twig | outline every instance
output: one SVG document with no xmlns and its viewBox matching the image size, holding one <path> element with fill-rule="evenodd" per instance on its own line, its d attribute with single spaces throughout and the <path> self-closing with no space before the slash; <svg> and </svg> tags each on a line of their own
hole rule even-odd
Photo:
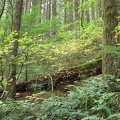
<svg viewBox="0 0 120 120">
<path fill-rule="evenodd" d="M 51 74 L 49 74 L 50 79 L 51 83 L 51 90 L 53 93 L 54 88 L 53 84 L 53 80 Z"/>
</svg>

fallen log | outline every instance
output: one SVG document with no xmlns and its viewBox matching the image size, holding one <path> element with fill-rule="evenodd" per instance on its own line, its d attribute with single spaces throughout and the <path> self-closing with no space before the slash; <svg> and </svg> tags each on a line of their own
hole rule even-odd
<svg viewBox="0 0 120 120">
<path fill-rule="evenodd" d="M 76 81 L 80 81 L 85 78 L 89 78 L 87 77 L 98 75 L 102 73 L 102 61 L 101 59 L 97 59 L 97 60 L 92 61 L 85 64 L 83 64 L 77 67 L 72 68 L 68 70 L 65 70 L 55 74 L 56 75 L 51 75 L 51 77 L 50 79 L 50 76 L 49 75 L 46 79 L 46 77 L 42 77 L 37 80 L 32 80 L 23 82 L 16 85 L 16 92 L 19 92 L 32 91 L 32 89 L 30 87 L 31 84 L 38 83 L 42 85 L 41 88 L 41 90 L 45 90 L 45 91 L 49 90 L 53 87 L 55 89 L 57 89 L 57 87 L 62 85 L 69 84 L 73 84 L 75 80 Z M 51 78 L 53 82 L 53 86 L 51 87 Z M 3 90 L 0 90 L 0 92 L 1 94 Z"/>
</svg>

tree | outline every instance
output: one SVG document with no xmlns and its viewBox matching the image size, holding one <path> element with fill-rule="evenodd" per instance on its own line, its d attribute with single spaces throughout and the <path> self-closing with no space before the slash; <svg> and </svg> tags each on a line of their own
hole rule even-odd
<svg viewBox="0 0 120 120">
<path fill-rule="evenodd" d="M 80 15 L 80 9 L 79 11 L 80 7 L 80 1 L 78 0 L 74 0 L 74 6 L 75 20 L 75 24 L 76 34 L 76 38 L 80 37 L 79 36 L 79 29 L 80 31 L 79 27 Z"/>
<path fill-rule="evenodd" d="M 1 18 L 4 12 L 6 0 L 1 1 L 1 4 L 4 4 L 2 5 L 2 9 L 0 9 L 1 10 L 0 17 Z M 0 5 L 0 7 L 1 7 L 1 6 Z"/>
<path fill-rule="evenodd" d="M 92 4 L 91 8 L 92 6 L 92 20 L 95 21 L 95 2 L 93 0 Z"/>
<path fill-rule="evenodd" d="M 107 79 L 108 85 L 109 85 L 111 90 L 114 91 L 120 91 L 120 89 L 117 88 L 117 85 L 120 84 L 116 79 L 120 77 L 119 75 L 120 71 L 120 66 L 118 57 L 108 50 L 106 50 L 107 45 L 109 49 L 109 47 L 116 48 L 120 47 L 118 46 L 116 46 L 115 40 L 114 35 L 115 37 L 115 29 L 118 25 L 118 21 L 119 22 L 117 18 L 120 15 L 118 7 L 119 9 L 120 5 L 120 1 L 114 0 L 103 0 L 103 47 L 104 45 L 103 50 L 103 58 L 102 67 L 103 77 L 106 81 Z M 114 76 L 114 78 L 111 78 L 107 76 Z"/>
<path fill-rule="evenodd" d="M 57 9 L 56 5 L 57 1 L 56 0 L 52 0 L 52 18 L 53 20 L 56 16 L 57 14 L 57 12 L 56 9 L 57 11 L 56 7 Z M 55 37 L 56 33 L 56 22 L 55 25 L 54 29 L 52 33 L 52 37 Z"/>
<path fill-rule="evenodd" d="M 69 24 L 68 30 L 70 30 L 70 31 L 74 29 L 74 23 L 73 25 L 74 21 L 73 12 L 74 8 L 73 10 L 74 6 L 74 4 L 73 0 L 65 0 L 64 5 L 65 3 L 65 10 L 64 14 L 65 12 L 64 18 L 64 22 L 67 24 Z"/>
<path fill-rule="evenodd" d="M 9 70 L 11 70 L 7 73 L 10 73 L 6 76 L 10 76 L 7 79 L 7 84 L 4 91 L 3 96 L 2 96 L 4 99 L 9 96 L 10 98 L 14 98 L 15 97 L 16 89 L 16 68 L 17 66 L 16 59 L 18 51 L 18 41 L 20 34 L 21 18 L 22 12 L 23 0 L 15 0 L 15 10 L 13 18 L 12 30 L 13 32 L 13 39 L 15 40 L 11 40 L 11 44 L 12 48 L 11 46 L 10 51 L 8 54 L 9 54 L 8 61 Z"/>
<path fill-rule="evenodd" d="M 47 6 L 46 11 L 46 20 L 50 21 L 51 19 L 51 0 L 47 0 L 46 2 Z M 46 37 L 50 39 L 50 34 L 51 30 L 50 30 L 46 32 Z M 49 24 L 50 26 L 50 23 Z"/>
<path fill-rule="evenodd" d="M 88 7 L 85 11 L 86 23 L 89 23 L 90 21 L 89 9 Z M 88 2 L 88 0 L 85 0 L 85 2 Z"/>
<path fill-rule="evenodd" d="M 42 14 L 42 0 L 39 1 L 40 11 L 40 17 Z M 41 17 L 40 19 L 40 24 L 41 22 Z"/>
<path fill-rule="evenodd" d="M 80 9 L 79 11 L 80 1 L 78 0 L 74 0 L 74 5 L 75 17 L 75 21 L 81 20 L 80 19 Z"/>
</svg>

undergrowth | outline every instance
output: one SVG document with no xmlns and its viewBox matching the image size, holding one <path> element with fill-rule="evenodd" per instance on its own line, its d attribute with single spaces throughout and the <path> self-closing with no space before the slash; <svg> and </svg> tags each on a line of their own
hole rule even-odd
<svg viewBox="0 0 120 120">
<path fill-rule="evenodd" d="M 43 102 L 35 101 L 31 100 L 27 101 L 28 100 L 22 101 L 8 101 L 2 102 L 1 100 L 0 107 L 1 107 L 0 112 L 0 119 L 3 120 L 119 120 L 120 118 L 120 93 L 116 92 L 111 92 L 108 87 L 107 83 L 98 77 L 94 77 L 86 81 L 85 79 L 84 84 L 85 85 L 77 87 L 73 85 L 69 85 L 68 87 L 70 91 L 69 92 L 67 96 L 68 97 L 56 96 L 52 96 L 47 99 L 43 99 Z M 36 97 L 41 97 L 38 95 L 36 95 Z M 33 99 L 32 96 L 31 99 Z"/>
<path fill-rule="evenodd" d="M 120 115 L 118 111 L 120 110 L 119 100 L 120 98 L 120 94 L 118 93 L 116 93 L 110 92 L 109 88 L 105 82 L 101 80 L 92 79 L 88 81 L 87 82 L 83 87 L 77 87 L 73 85 L 70 85 L 69 87 L 71 91 L 69 93 L 67 97 L 68 98 L 55 97 L 51 99 L 44 102 L 40 105 L 40 109 L 41 119 L 46 120 L 46 119 L 57 120 L 102 120 L 106 119 L 110 120 L 114 118 L 117 118 L 114 120 L 116 120 L 120 119 Z"/>
</svg>

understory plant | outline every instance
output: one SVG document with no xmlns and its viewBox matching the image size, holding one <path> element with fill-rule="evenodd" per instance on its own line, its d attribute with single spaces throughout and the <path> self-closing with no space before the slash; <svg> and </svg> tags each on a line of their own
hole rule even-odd
<svg viewBox="0 0 120 120">
<path fill-rule="evenodd" d="M 35 103 L 31 103 L 24 101 L 19 101 L 21 100 L 17 101 L 11 100 L 7 100 L 3 102 L 1 100 L 0 105 L 0 120 L 30 120 L 34 118 L 33 109 L 32 109 Z"/>
<path fill-rule="evenodd" d="M 66 98 L 62 97 L 58 97 L 51 98 L 43 102 L 39 107 L 40 115 L 40 119 L 45 120 L 107 120 L 112 120 L 112 118 L 117 118 L 114 120 L 116 120 L 120 119 L 119 110 L 120 112 L 120 93 L 116 93 L 110 92 L 108 85 L 103 80 L 96 78 L 92 78 L 85 83 L 83 87 L 77 87 L 73 85 L 68 86 L 70 90 L 68 95 Z"/>
</svg>

